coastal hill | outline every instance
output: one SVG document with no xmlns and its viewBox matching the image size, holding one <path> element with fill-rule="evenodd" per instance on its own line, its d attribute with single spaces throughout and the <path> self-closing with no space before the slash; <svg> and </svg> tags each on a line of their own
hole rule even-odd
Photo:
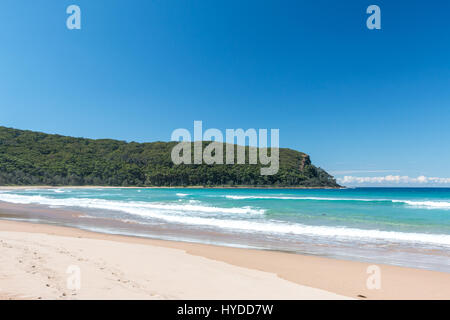
<svg viewBox="0 0 450 320">
<path fill-rule="evenodd" d="M 291 149 L 279 148 L 280 167 L 277 175 L 260 175 L 261 164 L 239 164 L 231 165 L 221 164 L 175 165 L 171 160 L 171 150 L 178 142 L 163 142 L 141 143 L 104 139 L 95 140 L 13 129 L 0 126 L 0 185 L 40 185 L 73 186 L 93 185 L 102 186 L 226 186 L 271 187 L 339 187 L 334 178 L 322 169 L 312 165 L 308 155 Z M 211 142 L 203 142 L 204 146 Z M 248 156 L 248 146 L 245 154 Z"/>
</svg>

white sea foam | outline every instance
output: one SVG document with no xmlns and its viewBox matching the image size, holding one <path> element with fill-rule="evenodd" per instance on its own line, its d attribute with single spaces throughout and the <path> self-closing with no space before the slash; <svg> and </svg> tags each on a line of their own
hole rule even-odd
<svg viewBox="0 0 450 320">
<path fill-rule="evenodd" d="M 228 208 L 224 208 L 209 206 L 194 204 L 186 204 L 146 202 L 130 201 L 131 202 L 117 201 L 113 201 L 101 199 L 77 198 L 58 199 L 45 197 L 38 195 L 28 196 L 4 193 L 0 195 L 0 201 L 3 201 L 20 204 L 29 204 L 33 203 L 51 206 L 82 207 L 87 208 L 113 210 L 119 210 L 132 208 L 161 210 L 179 213 L 195 212 L 206 213 L 248 214 L 264 214 L 265 210 L 261 209 L 255 209 L 251 207 Z"/>
<path fill-rule="evenodd" d="M 406 204 L 410 206 L 428 208 L 434 209 L 432 208 L 441 209 L 450 209 L 450 202 L 446 201 L 420 201 L 400 200 L 392 200 L 392 202 L 397 203 L 402 203 Z"/>
<path fill-rule="evenodd" d="M 256 199 L 262 199 L 285 200 L 303 200 L 326 201 L 344 201 L 367 202 L 385 202 L 398 203 L 405 204 L 411 206 L 427 208 L 432 209 L 450 209 L 450 202 L 445 200 L 435 201 L 416 201 L 396 199 L 376 199 L 354 198 L 341 198 L 319 197 L 306 197 L 284 196 L 247 196 L 229 195 L 225 195 L 226 198 L 235 200 Z"/>
<path fill-rule="evenodd" d="M 358 239 L 363 240 L 422 243 L 446 246 L 450 246 L 450 235 L 440 234 L 431 234 L 359 229 L 355 228 L 322 226 L 309 226 L 297 223 L 290 223 L 272 220 L 266 220 L 252 221 L 240 219 L 229 219 L 221 218 L 220 213 L 244 214 L 254 213 L 259 214 L 264 211 L 249 207 L 233 208 L 222 208 L 188 204 L 182 205 L 176 204 L 112 201 L 100 199 L 73 198 L 63 199 L 55 199 L 38 196 L 27 196 L 11 194 L 0 194 L 0 200 L 14 203 L 27 204 L 34 203 L 53 206 L 77 207 L 121 211 L 133 215 L 162 220 L 168 222 L 233 230 L 252 233 L 256 232 L 283 235 L 297 235 L 316 236 L 339 240 L 353 240 Z M 199 216 L 194 213 L 219 213 L 210 217 Z"/>
<path fill-rule="evenodd" d="M 250 199 L 266 199 L 293 200 L 306 200 L 329 201 L 355 201 L 372 202 L 372 201 L 376 202 L 380 202 L 391 201 L 390 199 L 373 199 L 351 198 L 342 198 L 320 197 L 307 197 L 285 196 L 245 196 L 229 195 L 225 195 L 226 198 L 231 199 L 237 200 Z"/>
<path fill-rule="evenodd" d="M 176 193 L 177 196 L 181 197 L 185 197 L 189 195 L 190 194 L 180 193 Z"/>
</svg>

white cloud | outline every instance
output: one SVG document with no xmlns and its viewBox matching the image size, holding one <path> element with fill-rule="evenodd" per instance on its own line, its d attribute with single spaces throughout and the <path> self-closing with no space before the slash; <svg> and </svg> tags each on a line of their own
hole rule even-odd
<svg viewBox="0 0 450 320">
<path fill-rule="evenodd" d="M 370 177 L 366 177 L 346 176 L 337 179 L 339 183 L 344 185 L 349 184 L 450 184 L 450 178 L 429 177 L 423 176 L 414 177 L 394 175 L 386 175 L 388 176 Z"/>
<path fill-rule="evenodd" d="M 359 174 L 376 173 L 389 173 L 400 172 L 400 170 L 343 170 L 341 171 L 328 171 L 330 174 L 337 175 Z"/>
</svg>

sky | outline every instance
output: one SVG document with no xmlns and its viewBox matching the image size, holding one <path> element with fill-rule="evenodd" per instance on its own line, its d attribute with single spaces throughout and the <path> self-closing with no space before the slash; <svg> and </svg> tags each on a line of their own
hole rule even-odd
<svg viewBox="0 0 450 320">
<path fill-rule="evenodd" d="M 434 0 L 384 1 L 377 0 L 317 1 L 175 0 L 94 1 L 90 0 L 2 0 L 0 7 L 0 126 L 91 138 L 111 138 L 136 142 L 169 141 L 174 129 L 185 128 L 192 132 L 194 120 L 202 120 L 204 128 L 233 129 L 280 129 L 280 146 L 308 153 L 313 162 L 350 186 L 450 186 L 450 22 L 450 2 Z M 73 3 L 81 8 L 81 30 L 68 30 L 66 8 Z M 369 30 L 366 25 L 368 5 L 377 4 L 381 10 L 381 30 Z"/>
</svg>

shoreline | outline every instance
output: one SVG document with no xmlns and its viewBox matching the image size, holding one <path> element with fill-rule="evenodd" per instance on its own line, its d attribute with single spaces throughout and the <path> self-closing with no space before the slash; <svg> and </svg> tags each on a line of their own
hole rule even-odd
<svg viewBox="0 0 450 320">
<path fill-rule="evenodd" d="M 227 287 L 219 289 L 231 295 L 217 297 L 224 299 L 237 298 L 232 292 L 238 292 L 245 298 L 247 293 L 250 298 L 267 298 L 267 291 L 271 291 L 273 295 L 268 297 L 274 299 L 322 299 L 343 298 L 370 299 L 450 299 L 450 273 L 441 272 L 377 264 L 381 272 L 381 289 L 369 290 L 366 285 L 369 275 L 366 270 L 373 264 L 275 251 L 231 247 L 165 240 L 158 240 L 138 237 L 106 234 L 73 228 L 33 223 L 0 220 L 0 238 L 5 248 L 5 238 L 14 236 L 19 239 L 23 237 L 36 237 L 34 250 L 39 253 L 40 242 L 53 243 L 52 237 L 57 237 L 60 248 L 62 237 L 73 242 L 97 241 L 108 242 L 104 246 L 115 252 L 111 258 L 127 259 L 128 251 L 144 246 L 146 249 L 157 250 L 163 257 L 173 250 L 182 251 L 185 256 L 177 258 L 181 265 L 188 259 L 187 265 L 194 270 L 205 268 L 204 259 L 212 263 L 226 264 L 226 270 L 217 270 L 215 277 L 227 278 L 241 274 L 242 270 L 237 270 L 233 268 L 244 268 L 253 277 L 261 272 L 274 277 L 269 280 L 275 282 L 269 287 L 264 287 L 264 293 L 237 291 L 239 284 L 221 285 Z M 198 292 L 176 296 L 170 295 L 164 298 L 174 299 L 206 298 L 203 286 L 197 282 Z M 5 282 L 0 279 L 0 286 L 4 292 L 0 291 L 0 296 L 11 295 L 19 297 L 28 294 L 23 292 L 5 289 Z M 192 284 L 180 284 L 171 289 L 177 292 L 182 289 L 191 290 Z M 297 295 L 287 295 L 285 290 L 276 291 L 290 285 L 296 286 L 291 293 L 295 291 Z M 95 291 L 94 297 L 101 299 L 108 299 L 107 291 Z M 90 248 L 86 243 L 71 244 L 81 252 Z M 124 274 L 136 272 L 128 270 L 137 268 L 134 264 L 120 271 Z M 159 277 L 171 278 L 171 272 L 159 272 Z M 0 272 L 10 265 L 13 261 L 4 261 Z M 182 276 L 188 278 L 192 275 L 182 267 Z M 100 251 L 95 254 L 96 259 L 106 259 Z M 218 292 L 209 293 L 208 297 L 214 297 Z M 1 279 L 11 275 L 0 273 Z M 124 297 L 119 294 L 118 299 L 128 298 L 134 295 Z M 48 257 L 58 260 L 54 253 Z M 171 266 L 166 266 L 161 270 L 170 270 Z M 127 249 L 118 249 L 123 245 L 127 245 Z M 82 295 L 73 298 L 87 298 Z M 87 293 L 88 299 L 93 296 Z M 82 261 L 87 258 L 81 257 Z"/>
<path fill-rule="evenodd" d="M 184 227 L 175 223 L 142 223 L 131 218 L 110 217 L 103 215 L 97 215 L 96 209 L 90 210 L 76 207 L 53 207 L 43 204 L 31 203 L 23 204 L 0 201 L 0 219 L 62 226 L 106 234 L 114 234 L 151 239 L 215 245 L 220 246 L 252 249 L 267 251 L 277 251 L 287 253 L 323 257 L 339 260 L 362 262 L 370 264 L 383 264 L 449 273 L 448 261 L 449 253 L 438 248 L 425 250 L 398 247 L 391 245 L 384 252 L 389 255 L 403 252 L 412 256 L 414 263 L 409 263 L 405 257 L 385 259 L 379 252 L 373 252 L 362 250 L 353 251 L 351 246 L 344 247 L 337 242 L 336 245 L 332 242 L 322 243 L 319 238 L 312 238 L 303 240 L 287 241 L 281 236 L 274 239 L 266 239 L 266 235 L 241 233 L 237 234 L 227 230 L 213 230 Z"/>
</svg>

